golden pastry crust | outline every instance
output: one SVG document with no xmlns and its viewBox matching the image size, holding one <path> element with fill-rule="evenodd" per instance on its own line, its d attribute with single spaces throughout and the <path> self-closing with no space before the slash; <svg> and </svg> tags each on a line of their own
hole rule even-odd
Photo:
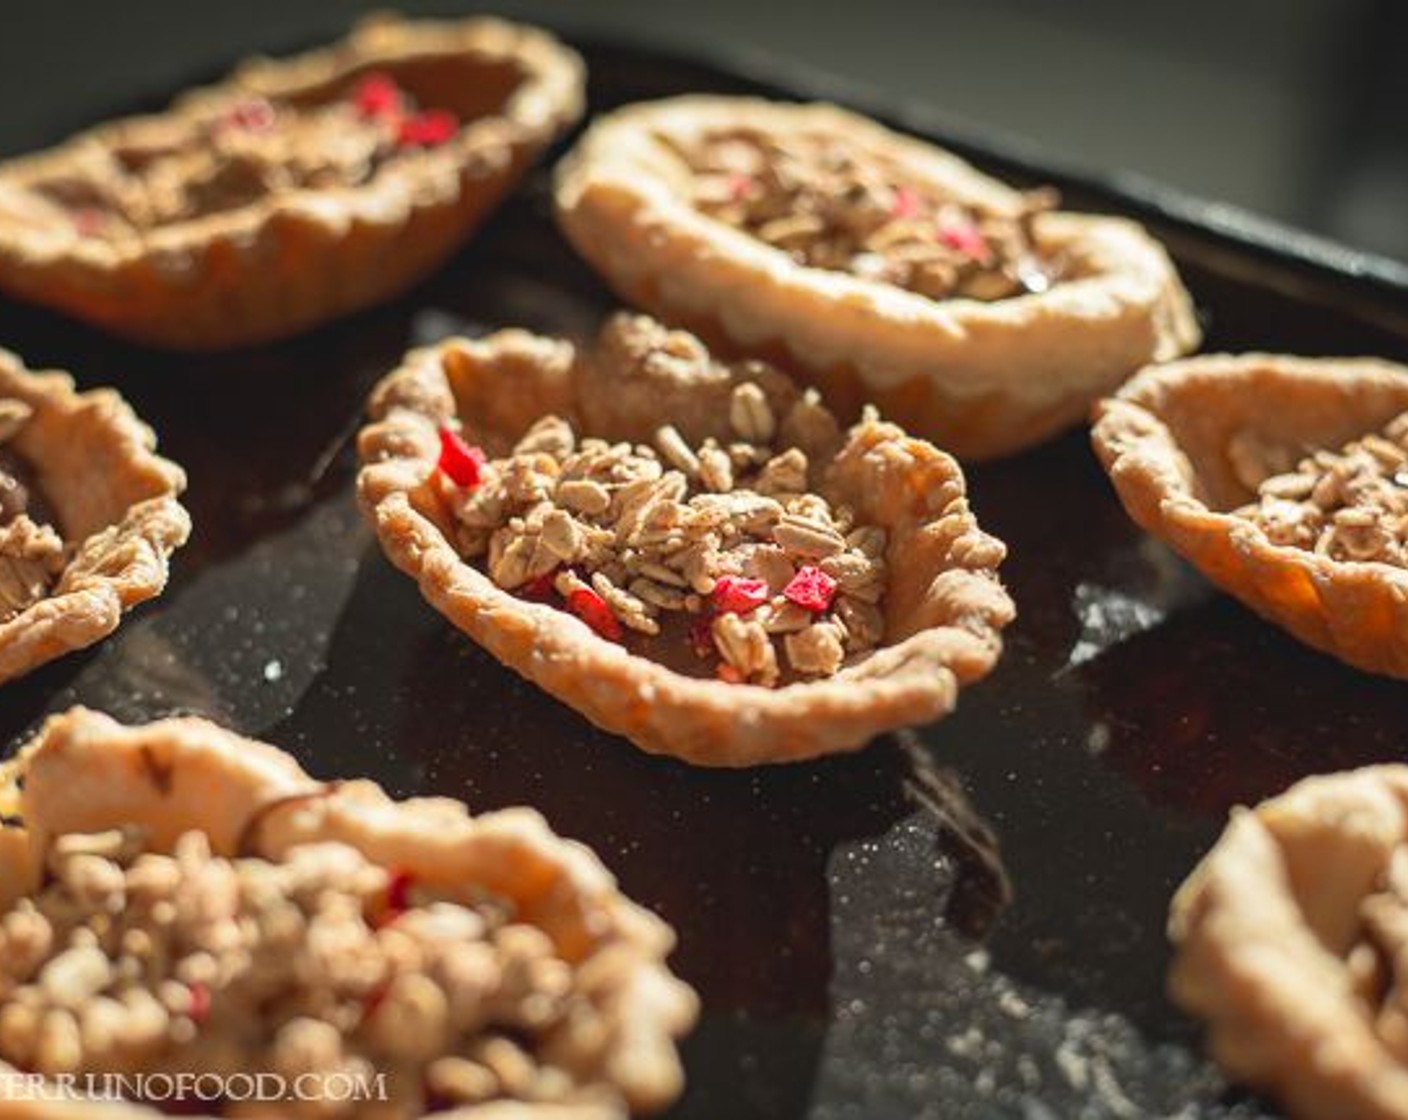
<svg viewBox="0 0 1408 1120">
<path fill-rule="evenodd" d="M 177 499 L 186 484 L 182 469 L 154 453 L 155 437 L 113 389 L 76 392 L 71 377 L 59 372 L 31 372 L 13 355 L 0 349 L 0 398 L 18 399 L 34 411 L 12 445 L 31 466 L 58 521 L 57 529 L 73 552 L 51 594 L 0 625 L 0 682 L 15 678 L 60 655 L 91 645 L 117 629 L 124 611 L 161 593 L 167 581 L 169 555 L 189 537 L 190 518 Z"/>
<path fill-rule="evenodd" d="M 1302 547 L 1273 543 L 1259 525 L 1235 512 L 1256 495 L 1249 474 L 1276 475 L 1313 450 L 1333 450 L 1358 437 L 1375 433 L 1408 408 L 1408 368 L 1370 359 L 1306 359 L 1264 354 L 1198 357 L 1143 371 L 1095 410 L 1094 448 L 1133 520 L 1196 565 L 1210 581 L 1308 644 L 1368 671 L 1408 678 L 1408 570 L 1383 563 L 1339 560 Z"/>
<path fill-rule="evenodd" d="M 607 640 L 567 612 L 505 592 L 453 547 L 450 519 L 434 488 L 439 427 L 460 420 L 489 450 L 510 445 L 546 412 L 576 419 L 585 434 L 640 442 L 667 421 L 697 440 L 727 417 L 729 383 L 706 385 L 649 367 L 633 385 L 598 386 L 570 344 L 506 330 L 481 341 L 454 340 L 412 352 L 372 395 L 370 424 L 361 434 L 360 500 L 390 560 L 415 579 L 427 600 L 498 659 L 602 726 L 650 752 L 670 754 L 700 765 L 735 766 L 792 761 L 855 748 L 881 732 L 938 718 L 953 709 L 959 689 L 990 672 L 1001 650 L 1000 630 L 1013 616 L 1013 606 L 995 573 L 1006 549 L 979 529 L 966 501 L 962 473 L 952 457 L 888 424 L 871 421 L 855 427 L 827 466 L 818 493 L 854 508 L 859 521 L 887 530 L 890 579 L 884 595 L 885 633 L 879 645 L 831 677 L 772 688 L 689 676 Z"/>
<path fill-rule="evenodd" d="M 577 55 L 543 32 L 493 19 L 405 22 L 385 15 L 367 21 L 336 45 L 284 60 L 252 59 L 219 85 L 185 94 L 168 113 L 106 123 L 55 148 L 0 165 L 0 287 L 18 297 L 49 305 L 137 340 L 166 347 L 204 349 L 255 343 L 288 335 L 389 298 L 432 271 L 483 221 L 546 145 L 579 117 L 583 107 L 583 67 Z M 335 95 L 372 70 L 404 78 L 468 121 L 450 140 L 436 148 L 398 159 L 361 184 L 274 191 L 244 206 L 116 236 L 90 236 L 36 188 L 53 181 L 82 181 L 120 145 L 137 149 L 196 128 L 254 98 L 291 106 Z"/>
<path fill-rule="evenodd" d="M 546 933 L 557 955 L 575 967 L 595 962 L 598 985 L 589 993 L 607 1033 L 593 1042 L 600 1097 L 591 1104 L 574 1105 L 505 1101 L 457 1109 L 455 1114 L 485 1120 L 622 1120 L 632 1112 L 654 1111 L 677 1097 L 683 1080 L 674 1042 L 696 1019 L 697 999 L 662 963 L 675 942 L 669 926 L 622 895 L 611 875 L 585 846 L 556 837 L 533 809 L 511 808 L 473 817 L 457 802 L 437 797 L 394 801 L 370 780 L 322 783 L 308 776 L 291 756 L 270 745 L 240 737 L 204 720 L 182 717 L 128 728 L 99 713 L 77 708 L 49 720 L 37 738 L 0 772 L 0 808 L 23 823 L 0 828 L 0 905 L 7 909 L 39 888 L 49 847 L 56 836 L 94 833 L 134 825 L 146 831 L 148 850 L 168 853 L 185 832 L 204 832 L 215 855 L 281 859 L 292 847 L 325 841 L 348 845 L 372 863 L 408 876 L 451 899 L 473 900 L 482 891 L 512 904 L 514 919 Z M 17 1118 L 86 1115 L 153 1117 L 162 1113 L 136 1103 L 0 1101 L 0 1115 Z M 0 1062 L 0 1075 L 14 1072 Z"/>
<path fill-rule="evenodd" d="M 1408 767 L 1392 765 L 1311 778 L 1252 810 L 1236 810 L 1223 836 L 1173 898 L 1169 932 L 1177 950 L 1169 981 L 1173 999 L 1208 1025 L 1207 1044 L 1217 1062 L 1235 1078 L 1275 1096 L 1292 1116 L 1311 1120 L 1402 1120 L 1408 1116 L 1408 1025 L 1401 1001 L 1405 889 L 1408 877 Z"/>
<path fill-rule="evenodd" d="M 556 173 L 558 218 L 569 239 L 625 299 L 715 340 L 776 359 L 815 382 L 839 413 L 854 415 L 865 402 L 961 457 L 989 458 L 1020 450 L 1082 420 L 1091 402 L 1147 362 L 1171 359 L 1193 348 L 1200 337 L 1189 300 L 1163 248 L 1132 222 L 1068 213 L 1040 214 L 1033 225 L 1037 248 L 1068 260 L 1068 275 L 1045 292 L 989 302 L 966 299 L 938 301 L 851 274 L 798 266 L 787 254 L 698 211 L 688 194 L 692 175 L 677 149 L 719 130 L 744 126 L 781 135 L 806 131 L 830 136 L 903 169 L 912 181 L 993 211 L 1015 213 L 1024 205 L 1020 194 L 943 151 L 830 105 L 792 105 L 742 98 L 690 96 L 628 107 L 599 120 Z"/>
</svg>

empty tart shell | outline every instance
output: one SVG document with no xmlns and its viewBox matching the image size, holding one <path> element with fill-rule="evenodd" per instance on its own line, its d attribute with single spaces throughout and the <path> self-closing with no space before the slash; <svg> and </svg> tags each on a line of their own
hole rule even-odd
<svg viewBox="0 0 1408 1120">
<path fill-rule="evenodd" d="M 1172 902 L 1169 932 L 1176 949 L 1170 977 L 1172 998 L 1208 1026 L 1207 1044 L 1215 1060 L 1234 1078 L 1275 1096 L 1293 1117 L 1311 1120 L 1402 1120 L 1408 1116 L 1408 1006 L 1403 1001 L 1404 944 L 1408 936 L 1408 766 L 1386 765 L 1307 779 L 1252 810 L 1236 809 L 1220 840 L 1181 888 Z"/>
<path fill-rule="evenodd" d="M 699 210 L 691 194 L 695 174 L 682 154 L 714 135 L 742 128 L 781 138 L 818 137 L 831 146 L 890 167 L 913 197 L 932 193 L 994 215 L 1017 215 L 1025 204 L 1022 194 L 942 150 L 831 105 L 778 103 L 748 98 L 689 96 L 627 107 L 597 121 L 556 174 L 559 223 L 576 247 L 622 297 L 719 343 L 767 355 L 817 385 L 840 414 L 854 415 L 865 403 L 962 458 L 989 458 L 1020 450 L 1084 419 L 1090 404 L 1147 362 L 1171 359 L 1192 349 L 1200 338 L 1188 298 L 1163 248 L 1138 225 L 1125 220 L 1061 212 L 1039 214 L 1032 224 L 1034 248 L 1048 258 L 1062 257 L 1064 275 L 1043 292 L 993 300 L 932 298 L 846 271 L 801 265 L 790 254 Z"/>
<path fill-rule="evenodd" d="M 581 59 L 545 32 L 492 19 L 439 22 L 377 17 L 336 45 L 283 60 L 252 59 L 220 84 L 186 94 L 165 113 L 105 123 L 50 150 L 0 164 L 0 288 L 17 297 L 48 305 L 136 340 L 165 347 L 203 349 L 255 343 L 294 333 L 391 297 L 435 269 L 483 221 L 546 145 L 579 117 L 584 103 Z M 143 163 L 153 151 L 200 149 L 213 128 L 265 128 L 268 114 L 292 114 L 349 96 L 368 75 L 384 77 L 463 126 L 446 128 L 433 145 L 386 160 L 362 181 L 300 182 L 255 190 L 234 205 L 174 218 L 151 227 L 87 228 L 85 219 L 99 212 L 66 204 L 100 196 L 102 177 Z M 239 168 L 220 158 L 210 174 L 234 176 Z"/>
<path fill-rule="evenodd" d="M 1199 357 L 1145 370 L 1097 408 L 1093 436 L 1095 449 L 1133 521 L 1188 559 L 1213 583 L 1306 643 L 1365 670 L 1408 677 L 1408 570 L 1388 563 L 1340 559 L 1308 548 L 1274 542 L 1260 525 L 1237 511 L 1257 498 L 1259 484 L 1292 469 L 1303 458 L 1379 432 L 1408 408 L 1408 368 L 1372 359 L 1309 359 L 1263 354 Z"/>
<path fill-rule="evenodd" d="M 545 1048 L 534 1056 L 571 1076 L 576 1104 L 516 1098 L 509 1081 L 490 1103 L 459 1105 L 454 1115 L 501 1118 L 581 1117 L 585 1120 L 616 1120 L 662 1107 L 678 1095 L 683 1079 L 674 1040 L 693 1024 L 698 1000 L 663 964 L 675 940 L 667 924 L 623 896 L 612 877 L 588 848 L 557 837 L 531 808 L 510 808 L 472 817 L 459 802 L 435 797 L 395 801 L 369 780 L 324 783 L 309 777 L 289 754 L 192 717 L 125 728 L 103 714 L 78 708 L 53 718 L 4 770 L 5 825 L 0 830 L 0 905 L 7 910 L 53 882 L 47 861 L 62 838 L 140 829 L 144 852 L 180 855 L 179 841 L 190 832 L 204 834 L 213 857 L 284 862 L 299 846 L 331 843 L 353 849 L 367 862 L 387 872 L 394 913 L 366 917 L 375 929 L 424 903 L 406 897 L 406 883 L 433 895 L 432 901 L 473 907 L 487 902 L 549 939 L 549 955 L 571 967 L 587 1030 L 569 1044 L 548 1034 L 523 1045 Z M 66 1101 L 62 1115 L 161 1116 L 156 1109 L 136 1103 Z M 5 1115 L 57 1115 L 52 1106 L 11 1103 Z M 366 1003 L 363 1018 L 378 1014 L 379 1003 Z M 417 1030 L 425 1020 L 411 1016 L 404 1027 Z"/>
<path fill-rule="evenodd" d="M 16 400 L 30 409 L 30 417 L 8 445 L 29 465 L 55 518 L 55 528 L 66 546 L 66 562 L 49 594 L 0 624 L 0 682 L 19 676 L 63 654 L 89 646 L 116 630 L 126 609 L 159 595 L 167 583 L 169 555 L 189 536 L 190 520 L 177 498 L 186 485 L 183 470 L 154 453 L 155 437 L 114 390 L 100 389 L 79 393 L 66 373 L 28 371 L 16 356 L 0 349 L 0 400 Z"/>
<path fill-rule="evenodd" d="M 833 419 L 824 455 L 814 447 L 809 492 L 854 509 L 857 521 L 885 530 L 888 579 L 882 603 L 883 633 L 876 644 L 848 660 L 834 675 L 785 681 L 778 687 L 698 676 L 609 639 L 563 609 L 505 591 L 455 548 L 453 522 L 437 477 L 438 429 L 460 425 L 494 455 L 510 447 L 546 413 L 570 419 L 584 436 L 646 444 L 663 424 L 672 424 L 696 446 L 728 427 L 730 393 L 744 376 L 757 379 L 778 406 L 801 396 L 794 385 L 770 366 L 712 366 L 708 376 L 650 362 L 625 375 L 586 350 L 519 331 L 504 331 L 479 341 L 454 340 L 416 351 L 376 389 L 370 404 L 372 422 L 361 434 L 360 499 L 390 560 L 416 580 L 425 598 L 495 657 L 608 730 L 623 735 L 643 749 L 710 766 L 737 766 L 798 760 L 858 747 L 881 732 L 938 718 L 953 709 L 960 687 L 986 675 L 1000 655 L 1000 633 L 1014 609 L 995 572 L 1006 549 L 980 529 L 968 507 L 962 473 L 953 458 L 891 424 L 868 418 L 843 437 Z M 601 336 L 640 325 L 663 332 L 658 324 L 621 318 Z M 681 332 L 671 332 L 662 347 L 702 346 Z"/>
</svg>

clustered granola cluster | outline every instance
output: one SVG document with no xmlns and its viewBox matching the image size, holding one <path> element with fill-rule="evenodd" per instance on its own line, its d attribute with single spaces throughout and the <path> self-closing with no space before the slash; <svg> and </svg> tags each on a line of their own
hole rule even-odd
<svg viewBox="0 0 1408 1120">
<path fill-rule="evenodd" d="M 576 968 L 558 956 L 551 939 L 491 898 L 463 903 L 438 898 L 406 873 L 369 863 L 355 848 L 332 842 L 299 844 L 278 860 L 214 857 L 203 832 L 186 832 L 169 855 L 149 851 L 140 829 L 59 836 L 47 857 L 47 886 L 0 918 L 0 1059 L 41 1074 L 271 1071 L 285 1076 L 386 1073 L 388 1102 L 377 1115 L 408 1118 L 439 1108 L 504 1099 L 585 1104 L 608 1092 L 599 1071 L 607 1029 L 591 993 L 612 980 L 611 954 L 598 954 Z M 301 1105 L 333 1117 L 362 1104 L 325 1099 Z M 280 1115 L 299 1109 L 299 1102 L 277 1102 Z"/>
<path fill-rule="evenodd" d="M 704 212 L 741 229 L 810 266 L 846 272 L 900 287 L 934 299 L 961 298 L 993 300 L 1046 291 L 1058 277 L 1059 263 L 1039 255 L 1033 239 L 1032 217 L 1055 206 L 1053 191 L 1028 193 L 1023 211 L 1013 216 L 989 212 L 904 184 L 896 170 L 875 155 L 862 155 L 826 138 L 806 134 L 784 138 L 760 131 L 740 129 L 714 134 L 686 155 L 696 175 L 694 203 Z"/>
<path fill-rule="evenodd" d="M 491 461 L 448 430 L 443 431 L 440 470 L 457 522 L 457 545 L 467 557 L 485 557 L 488 574 L 498 586 L 534 597 L 560 596 L 565 605 L 606 638 L 622 639 L 626 629 L 646 638 L 663 634 L 686 642 L 726 680 L 772 686 L 783 682 L 787 670 L 804 678 L 836 674 L 848 657 L 871 649 L 882 639 L 886 533 L 811 490 L 807 476 L 815 468 L 799 445 L 816 446 L 837 432 L 836 423 L 814 392 L 805 393 L 779 419 L 759 385 L 742 379 L 732 389 L 729 420 L 735 439 L 691 445 L 672 424 L 656 430 L 653 446 L 578 437 L 569 421 L 551 415 L 540 420 L 504 458 Z M 671 618 L 684 624 L 678 633 L 667 633 Z"/>
<path fill-rule="evenodd" d="M 1258 525 L 1274 543 L 1304 548 L 1340 561 L 1376 561 L 1408 567 L 1408 413 L 1392 421 L 1381 434 L 1372 434 L 1350 443 L 1338 451 L 1321 450 L 1300 461 L 1292 471 L 1267 477 L 1258 487 L 1258 501 L 1235 511 Z"/>
<path fill-rule="evenodd" d="M 125 230 L 149 228 L 242 207 L 278 191 L 354 186 L 368 181 L 385 162 L 406 152 L 441 146 L 458 134 L 461 122 L 448 109 L 418 109 L 412 97 L 387 74 L 373 73 L 363 77 L 347 97 L 316 106 L 294 108 L 252 95 L 195 127 L 184 123 L 172 124 L 169 136 L 148 132 L 91 155 L 104 166 L 86 169 L 82 176 L 45 183 L 41 190 L 71 210 L 76 229 L 85 236 L 106 236 Z"/>
<path fill-rule="evenodd" d="M 20 400 L 0 397 L 0 623 L 4 623 L 46 596 L 66 565 L 65 545 L 42 512 L 42 504 L 32 484 L 31 473 L 24 462 L 6 448 L 32 416 L 32 409 Z"/>
</svg>

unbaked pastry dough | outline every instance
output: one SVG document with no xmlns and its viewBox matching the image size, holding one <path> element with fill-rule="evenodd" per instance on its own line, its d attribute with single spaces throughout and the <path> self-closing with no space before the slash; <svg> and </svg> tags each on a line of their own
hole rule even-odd
<svg viewBox="0 0 1408 1120">
<path fill-rule="evenodd" d="M 1207 1045 L 1216 1061 L 1235 1079 L 1273 1095 L 1296 1120 L 1404 1120 L 1408 1115 L 1408 914 L 1408 766 L 1386 765 L 1307 779 L 1252 810 L 1236 809 L 1221 839 L 1175 895 L 1169 930 L 1176 950 L 1169 986 L 1175 1001 L 1208 1025 Z"/>
<path fill-rule="evenodd" d="M 1384 430 L 1408 408 L 1408 368 L 1372 359 L 1312 359 L 1263 354 L 1198 357 L 1144 371 L 1096 409 L 1093 444 L 1131 518 L 1193 563 L 1214 583 L 1303 641 L 1362 669 L 1408 678 L 1408 568 L 1396 564 L 1349 559 L 1328 537 L 1322 550 L 1281 542 L 1285 534 L 1269 535 L 1265 512 L 1252 516 L 1259 489 L 1278 491 L 1298 464 Z"/>
<path fill-rule="evenodd" d="M 801 759 L 854 748 L 883 731 L 932 720 L 952 710 L 961 686 L 985 676 L 1000 655 L 1000 632 L 1014 609 L 995 572 L 1006 549 L 979 528 L 967 502 L 962 471 L 950 456 L 890 424 L 868 417 L 842 438 L 838 428 L 810 457 L 812 490 L 853 511 L 857 523 L 884 529 L 887 579 L 879 644 L 851 657 L 836 674 L 771 687 L 693 676 L 608 638 L 557 606 L 533 601 L 496 584 L 480 562 L 462 558 L 452 504 L 437 468 L 441 430 L 462 428 L 493 457 L 505 453 L 547 413 L 572 419 L 585 435 L 647 444 L 662 424 L 671 424 L 696 448 L 709 436 L 728 438 L 731 393 L 742 380 L 766 385 L 779 405 L 799 391 L 775 370 L 757 363 L 718 364 L 692 336 L 647 324 L 660 349 L 626 368 L 602 358 L 622 324 L 609 324 L 596 354 L 520 331 L 505 331 L 479 341 L 456 339 L 413 352 L 376 390 L 370 408 L 373 422 L 361 435 L 360 498 L 390 560 L 415 579 L 431 604 L 502 661 L 608 730 L 622 734 L 647 751 L 671 754 L 701 765 L 736 766 Z M 679 362 L 678 354 L 702 352 L 705 360 Z"/>
<path fill-rule="evenodd" d="M 19 402 L 27 416 L 7 447 L 20 457 L 33 474 L 64 545 L 64 556 L 42 596 L 17 612 L 0 614 L 0 683 L 9 680 L 63 654 L 91 645 L 117 629 L 124 611 L 161 593 L 167 581 L 169 557 L 189 536 L 190 518 L 177 499 L 186 484 L 181 468 L 154 453 L 155 437 L 113 389 L 76 392 L 71 377 L 59 372 L 30 372 L 15 355 L 0 350 L 0 401 Z M 17 523 L 11 522 L 0 533 L 8 534 Z"/>
<path fill-rule="evenodd" d="M 1061 212 L 1036 214 L 1031 229 L 1041 256 L 1062 259 L 1060 278 L 1045 291 L 989 301 L 969 298 L 937 300 L 854 272 L 803 266 L 789 253 L 702 211 L 696 200 L 697 176 L 686 154 L 713 135 L 746 129 L 783 138 L 812 137 L 892 168 L 906 187 L 995 215 L 1016 215 L 1027 207 L 1025 196 L 939 149 L 833 106 L 786 104 L 747 98 L 689 96 L 627 107 L 598 120 L 556 174 L 559 223 L 575 246 L 624 299 L 717 342 L 780 361 L 816 384 L 839 414 L 856 415 L 865 403 L 960 457 L 988 458 L 1018 451 L 1084 419 L 1091 402 L 1147 362 L 1171 359 L 1194 348 L 1200 336 L 1187 295 L 1164 250 L 1139 226 L 1126 220 Z"/>
<path fill-rule="evenodd" d="M 584 72 L 579 57 L 544 32 L 496 20 L 414 21 L 382 17 L 367 21 L 342 43 L 284 60 L 247 61 L 221 84 L 186 94 L 167 113 L 106 123 L 51 150 L 0 164 L 0 290 L 46 304 L 143 342 L 197 350 L 247 344 L 284 336 L 389 298 L 436 268 L 483 221 L 545 146 L 582 113 Z"/>
</svg>

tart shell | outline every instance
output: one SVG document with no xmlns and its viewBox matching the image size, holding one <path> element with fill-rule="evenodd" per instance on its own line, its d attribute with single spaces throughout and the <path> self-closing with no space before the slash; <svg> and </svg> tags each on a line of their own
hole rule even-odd
<svg viewBox="0 0 1408 1120">
<path fill-rule="evenodd" d="M 1368 1008 L 1353 981 L 1346 957 L 1358 929 L 1360 904 L 1387 876 L 1391 857 L 1408 843 L 1408 766 L 1388 765 L 1308 779 L 1253 810 L 1237 809 L 1221 839 L 1178 892 L 1172 903 L 1169 932 L 1177 950 L 1169 981 L 1173 999 L 1208 1025 L 1207 1044 L 1214 1058 L 1230 1075 L 1276 1096 L 1294 1118 L 1350 1120 L 1402 1120 L 1408 1116 L 1408 1069 L 1374 1031 Z"/>
<path fill-rule="evenodd" d="M 577 55 L 543 32 L 490 18 L 439 22 L 377 17 L 336 45 L 284 60 L 255 59 L 240 66 L 222 84 L 186 94 L 165 114 L 117 121 L 97 127 L 56 148 L 0 165 L 0 287 L 14 296 L 51 306 L 141 342 L 170 348 L 209 349 L 251 344 L 286 336 L 389 298 L 436 269 L 491 212 L 547 144 L 580 116 L 583 106 L 583 67 Z M 84 237 L 58 209 L 29 191 L 29 183 L 69 172 L 80 177 L 95 149 L 163 133 L 255 96 L 294 102 L 343 88 L 371 69 L 396 74 L 411 70 L 430 75 L 452 108 L 462 101 L 468 117 L 487 89 L 516 69 L 519 81 L 498 112 L 471 121 L 446 145 L 400 161 L 360 186 L 284 192 L 240 209 L 195 218 L 122 239 Z"/>
<path fill-rule="evenodd" d="M 359 499 L 390 561 L 415 579 L 429 603 L 501 661 L 608 730 L 623 735 L 643 749 L 707 766 L 738 766 L 799 760 L 859 747 L 878 733 L 936 719 L 953 709 L 960 687 L 988 674 L 1001 652 L 1000 632 L 1015 610 L 995 571 L 1006 549 L 979 528 L 967 505 L 962 473 L 952 457 L 888 424 L 873 422 L 856 427 L 828 470 L 824 486 L 853 506 L 861 520 L 887 529 L 890 579 L 884 605 L 887 632 L 881 646 L 833 677 L 772 688 L 687 676 L 599 636 L 575 617 L 553 606 L 526 601 L 497 587 L 480 569 L 462 560 L 448 537 L 449 518 L 431 485 L 438 454 L 437 428 L 457 418 L 490 450 L 507 447 L 544 413 L 575 418 L 589 410 L 583 434 L 643 441 L 665 421 L 694 436 L 719 410 L 703 399 L 691 411 L 677 383 L 628 391 L 583 392 L 583 375 L 572 345 L 506 330 L 481 341 L 455 340 L 413 352 L 376 390 L 369 408 L 373 421 L 360 435 Z"/>
<path fill-rule="evenodd" d="M 57 530 L 76 550 L 51 594 L 0 625 L 0 684 L 64 654 L 91 645 L 116 630 L 124 611 L 161 593 L 168 579 L 168 558 L 190 535 L 190 518 L 177 499 L 186 484 L 182 469 L 154 453 L 155 437 L 114 390 L 102 389 L 79 393 L 68 374 L 30 371 L 13 355 L 0 349 L 0 398 L 16 398 L 33 408 L 33 414 L 12 445 L 31 464 L 58 521 Z"/>
<path fill-rule="evenodd" d="M 614 982 L 592 997 L 610 1006 L 616 1032 L 609 1042 L 604 1069 L 624 1104 L 578 1109 L 510 1102 L 459 1109 L 456 1114 L 486 1120 L 539 1120 L 570 1116 L 590 1120 L 623 1120 L 627 1110 L 655 1110 L 677 1097 L 683 1080 L 674 1041 L 695 1019 L 698 999 L 662 963 L 675 941 L 670 927 L 623 896 L 609 873 L 587 847 L 555 836 L 535 811 L 517 807 L 471 817 L 460 803 L 444 799 L 393 800 L 371 781 L 317 782 L 290 756 L 268 744 L 240 737 L 202 719 L 184 718 L 125 728 L 102 714 L 79 708 L 49 719 L 37 738 L 3 769 L 0 807 L 24 823 L 0 829 L 0 906 L 8 907 L 38 887 L 47 845 L 59 834 L 96 832 L 135 823 L 149 830 L 152 850 L 168 851 L 181 834 L 194 829 L 206 833 L 216 855 L 279 858 L 290 846 L 333 840 L 358 849 L 369 861 L 411 872 L 419 881 L 452 897 L 482 889 L 513 902 L 517 917 L 547 933 L 562 958 L 575 965 L 600 952 L 615 954 Z M 66 1101 L 62 1107 L 37 1101 L 7 1101 L 0 1112 L 13 1117 L 70 1116 L 83 1112 L 110 1117 L 158 1117 L 163 1113 L 136 1104 Z"/>
<path fill-rule="evenodd" d="M 1408 679 L 1408 571 L 1384 563 L 1341 561 L 1300 548 L 1275 544 L 1253 523 L 1230 512 L 1254 496 L 1233 470 L 1234 443 L 1251 439 L 1289 465 L 1312 449 L 1335 447 L 1380 428 L 1408 408 L 1408 368 L 1372 359 L 1307 359 L 1265 354 L 1200 357 L 1145 370 L 1095 410 L 1094 447 L 1132 520 L 1193 563 L 1210 581 L 1306 643 L 1362 669 Z"/>
<path fill-rule="evenodd" d="M 717 129 L 740 125 L 785 134 L 806 130 L 842 139 L 900 166 L 915 181 L 996 211 L 1020 210 L 1020 194 L 941 150 L 834 106 L 786 104 L 743 98 L 689 96 L 627 107 L 600 119 L 556 172 L 559 223 L 573 244 L 622 297 L 717 343 L 769 357 L 816 384 L 839 414 L 855 415 L 865 403 L 963 458 L 992 458 L 1018 451 L 1084 419 L 1090 403 L 1146 363 L 1174 358 L 1194 348 L 1200 338 L 1190 301 L 1164 249 L 1139 226 L 1124 220 L 1060 212 L 1038 216 L 1034 232 L 1038 248 L 1068 257 L 1074 274 L 1045 292 L 992 302 L 958 299 L 940 302 L 849 274 L 799 266 L 788 255 L 699 212 L 687 197 L 689 173 L 671 144 L 687 144 Z"/>
</svg>

